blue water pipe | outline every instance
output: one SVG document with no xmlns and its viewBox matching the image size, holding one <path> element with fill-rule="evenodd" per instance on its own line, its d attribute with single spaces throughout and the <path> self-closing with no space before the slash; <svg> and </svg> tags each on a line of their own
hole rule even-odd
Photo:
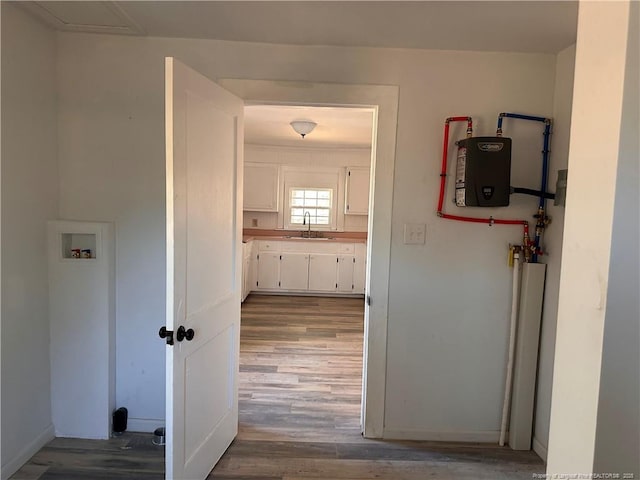
<svg viewBox="0 0 640 480">
<path fill-rule="evenodd" d="M 550 153 L 549 146 L 551 131 L 552 120 L 548 118 L 543 117 L 504 112 L 499 114 L 497 126 L 497 136 L 502 136 L 502 122 L 505 117 L 545 123 L 545 127 L 543 135 L 542 166 L 541 185 L 540 192 L 547 192 L 549 153 Z M 532 255 L 532 262 L 537 262 L 538 251 L 540 242 L 541 230 L 537 225 L 534 240 L 535 249 Z M 546 200 L 544 195 L 539 196 L 539 207 L 538 214 L 545 216 L 546 207 Z M 544 224 L 544 219 L 539 217 L 538 222 Z"/>
</svg>

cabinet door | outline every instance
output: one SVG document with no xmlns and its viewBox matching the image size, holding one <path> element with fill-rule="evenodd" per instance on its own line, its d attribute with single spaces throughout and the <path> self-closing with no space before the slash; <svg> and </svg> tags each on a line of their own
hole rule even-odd
<svg viewBox="0 0 640 480">
<path fill-rule="evenodd" d="M 257 264 L 257 289 L 279 289 L 279 281 L 280 253 L 259 252 Z"/>
<path fill-rule="evenodd" d="M 279 166 L 270 164 L 256 164 L 246 163 L 244 167 L 244 190 L 243 195 L 244 201 L 243 210 L 251 211 L 278 212 L 279 174 Z"/>
<path fill-rule="evenodd" d="M 252 242 L 250 262 L 249 269 L 249 293 L 257 287 L 257 267 L 258 261 L 257 257 L 258 255 L 257 251 L 258 249 L 257 242 Z"/>
<path fill-rule="evenodd" d="M 246 257 L 243 259 L 242 284 L 242 301 L 244 301 L 249 293 L 251 288 L 250 283 L 250 257 Z"/>
<path fill-rule="evenodd" d="M 370 183 L 368 167 L 348 167 L 346 177 L 345 214 L 364 215 L 368 215 L 369 199 L 369 189 Z"/>
<path fill-rule="evenodd" d="M 314 291 L 327 291 L 336 292 L 338 255 L 334 254 L 311 254 L 309 261 L 309 290 Z"/>
<path fill-rule="evenodd" d="M 354 265 L 355 259 L 354 255 L 339 255 L 338 258 L 337 285 L 337 292 L 350 293 L 354 290 Z"/>
<path fill-rule="evenodd" d="M 361 294 L 365 293 L 366 265 L 366 244 L 356 244 L 355 247 L 354 279 L 353 283 L 354 287 L 353 293 Z"/>
<path fill-rule="evenodd" d="M 305 253 L 282 253 L 280 264 L 280 288 L 288 290 L 302 290 L 306 291 L 308 287 L 309 261 L 309 255 Z"/>
</svg>

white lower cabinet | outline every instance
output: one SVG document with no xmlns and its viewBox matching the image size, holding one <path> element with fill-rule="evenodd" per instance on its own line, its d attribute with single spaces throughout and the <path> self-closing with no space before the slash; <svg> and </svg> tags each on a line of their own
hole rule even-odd
<svg viewBox="0 0 640 480">
<path fill-rule="evenodd" d="M 358 294 L 365 294 L 366 264 L 366 244 L 355 244 L 355 255 L 353 279 L 353 293 Z"/>
<path fill-rule="evenodd" d="M 362 244 L 331 242 L 324 243 L 300 240 L 284 241 L 259 240 L 254 242 L 254 254 L 248 267 L 249 275 L 256 280 L 250 281 L 250 290 L 277 292 L 296 292 L 350 294 L 364 294 L 366 245 Z"/>
<path fill-rule="evenodd" d="M 241 299 L 243 303 L 246 298 L 251 290 L 250 281 L 250 257 L 248 258 L 243 258 L 243 266 L 242 273 L 243 277 L 242 286 L 242 294 Z"/>
<path fill-rule="evenodd" d="M 313 291 L 330 292 L 336 291 L 337 281 L 336 275 L 338 258 L 336 254 L 331 254 L 315 253 L 310 255 L 309 266 L 309 290 Z"/>
<path fill-rule="evenodd" d="M 354 273 L 355 255 L 346 255 L 342 254 L 338 256 L 337 281 L 336 286 L 337 292 L 349 293 L 353 293 L 354 289 Z"/>
<path fill-rule="evenodd" d="M 243 257 L 242 280 L 242 295 L 241 297 L 243 302 L 254 287 L 252 280 L 253 276 L 252 273 L 252 259 L 253 243 L 251 240 L 250 242 L 242 244 Z"/>
<path fill-rule="evenodd" d="M 306 291 L 309 287 L 309 255 L 305 253 L 282 253 L 280 257 L 280 288 L 286 290 L 299 290 Z"/>
<path fill-rule="evenodd" d="M 260 251 L 257 256 L 257 288 L 261 290 L 264 289 L 278 289 L 280 286 L 280 253 Z"/>
</svg>

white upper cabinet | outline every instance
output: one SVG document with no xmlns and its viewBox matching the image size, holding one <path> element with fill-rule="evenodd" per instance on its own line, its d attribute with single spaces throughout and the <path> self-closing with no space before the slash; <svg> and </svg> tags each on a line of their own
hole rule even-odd
<svg viewBox="0 0 640 480">
<path fill-rule="evenodd" d="M 259 163 L 245 163 L 244 168 L 244 201 L 243 210 L 248 211 L 274 212 L 278 212 L 279 176 L 279 165 Z"/>
<path fill-rule="evenodd" d="M 346 172 L 345 207 L 345 214 L 360 215 L 368 215 L 369 199 L 370 176 L 368 167 L 347 167 Z"/>
</svg>

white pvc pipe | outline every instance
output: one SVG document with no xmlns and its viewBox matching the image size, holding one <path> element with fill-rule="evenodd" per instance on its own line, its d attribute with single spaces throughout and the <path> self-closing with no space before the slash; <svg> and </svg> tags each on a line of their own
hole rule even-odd
<svg viewBox="0 0 640 480">
<path fill-rule="evenodd" d="M 517 327 L 519 296 L 520 268 L 519 255 L 516 251 L 514 255 L 512 295 L 512 302 L 510 326 L 509 341 L 509 346 L 504 397 L 499 445 L 504 446 L 505 442 L 511 398 L 512 388 L 512 381 Z"/>
</svg>

